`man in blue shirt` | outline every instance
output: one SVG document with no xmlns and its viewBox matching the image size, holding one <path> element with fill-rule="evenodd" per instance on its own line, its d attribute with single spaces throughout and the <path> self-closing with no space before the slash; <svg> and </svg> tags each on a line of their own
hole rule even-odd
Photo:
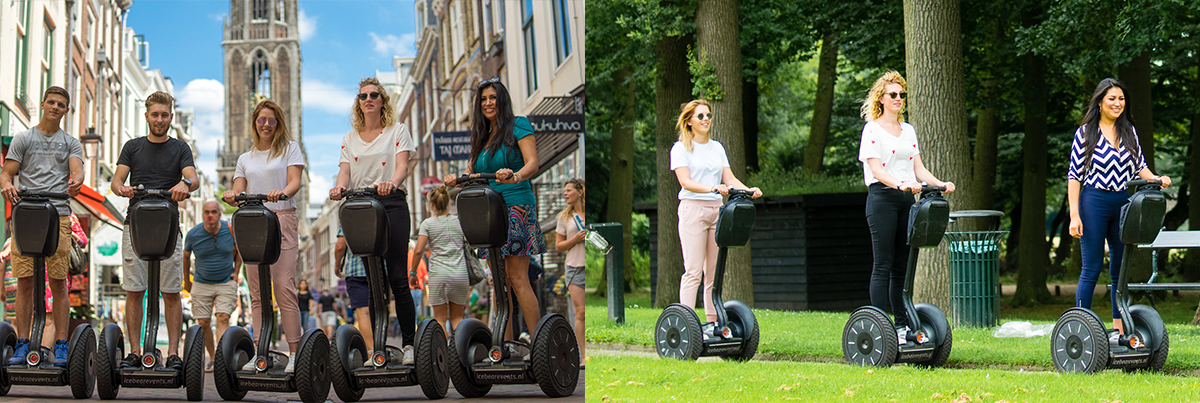
<svg viewBox="0 0 1200 403">
<path fill-rule="evenodd" d="M 211 328 L 211 317 L 215 304 L 217 327 L 216 334 L 223 335 L 229 324 L 230 316 L 237 304 L 237 285 L 240 281 L 239 273 L 242 262 L 227 222 L 220 219 L 223 214 L 217 200 L 208 200 L 203 205 L 202 222 L 188 231 L 184 245 L 183 260 L 183 271 L 192 275 L 184 275 L 184 285 L 191 295 L 192 312 L 199 325 L 207 330 Z M 210 359 L 206 367 L 206 372 L 212 372 L 212 360 L 215 349 L 213 332 L 205 331 L 205 343 Z M 195 253 L 195 272 L 191 272 L 191 254 Z"/>
</svg>

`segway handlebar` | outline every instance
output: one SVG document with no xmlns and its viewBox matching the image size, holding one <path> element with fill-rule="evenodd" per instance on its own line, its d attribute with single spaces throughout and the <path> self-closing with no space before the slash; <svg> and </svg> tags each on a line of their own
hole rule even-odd
<svg viewBox="0 0 1200 403">
<path fill-rule="evenodd" d="M 728 190 L 728 195 L 730 199 L 739 198 L 752 198 L 754 193 L 753 191 L 740 189 L 732 189 L 732 188 Z"/>
<path fill-rule="evenodd" d="M 1131 180 L 1126 183 L 1127 188 L 1139 188 L 1143 186 L 1147 186 L 1152 185 L 1157 186 L 1161 188 L 1162 184 L 1163 183 L 1159 180 L 1134 179 L 1136 180 Z"/>
<path fill-rule="evenodd" d="M 144 185 L 140 185 L 133 190 L 134 196 L 156 195 L 171 198 L 173 193 L 170 189 L 145 189 Z M 190 193 L 185 194 L 185 198 L 190 198 Z"/>
<path fill-rule="evenodd" d="M 465 174 L 461 175 L 455 179 L 456 184 L 464 184 L 472 180 L 498 180 L 496 173 L 472 173 L 470 174 Z"/>
<path fill-rule="evenodd" d="M 266 202 L 270 200 L 267 194 L 248 194 L 245 193 L 234 196 L 234 202 L 258 201 Z M 290 198 L 285 194 L 279 197 L 278 201 L 284 201 Z"/>
<path fill-rule="evenodd" d="M 17 192 L 17 196 L 20 198 L 44 198 L 51 199 L 66 200 L 71 197 L 65 193 L 36 191 L 22 190 Z"/>
<path fill-rule="evenodd" d="M 374 187 L 363 187 L 359 188 L 349 189 L 341 191 L 341 197 L 344 198 L 354 196 L 373 196 L 378 194 L 378 190 Z"/>
</svg>

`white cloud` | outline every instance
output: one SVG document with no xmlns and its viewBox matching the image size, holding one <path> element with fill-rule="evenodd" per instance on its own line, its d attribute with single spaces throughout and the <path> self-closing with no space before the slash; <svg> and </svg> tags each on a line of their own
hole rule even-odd
<svg viewBox="0 0 1200 403">
<path fill-rule="evenodd" d="M 328 198 L 329 190 L 333 185 L 332 178 L 319 175 L 314 173 L 310 173 L 309 200 L 310 205 L 317 204 L 322 204 Z"/>
<path fill-rule="evenodd" d="M 219 111 L 223 110 L 224 104 L 224 87 L 222 83 L 213 79 L 195 79 L 187 83 L 184 88 L 176 93 L 179 105 L 185 107 L 191 107 L 195 109 L 198 114 L 206 112 Z"/>
<path fill-rule="evenodd" d="M 402 56 L 415 56 L 415 51 L 416 33 L 408 33 L 402 34 L 398 37 L 395 35 L 389 34 L 382 36 L 370 31 L 368 34 L 372 39 L 374 50 L 382 56 L 391 56 L 395 55 Z"/>
<path fill-rule="evenodd" d="M 219 144 L 224 140 L 225 123 L 224 118 L 224 87 L 221 82 L 211 79 L 194 79 L 176 93 L 179 106 L 194 109 L 195 115 L 191 127 L 191 134 L 197 148 L 200 152 L 200 157 L 196 162 L 197 169 L 211 180 L 216 180 L 216 158 Z"/>
<path fill-rule="evenodd" d="M 307 40 L 315 35 L 317 28 L 317 21 L 318 17 L 308 15 L 303 8 L 300 8 L 298 15 L 298 22 L 300 39 L 302 42 Z"/>
<path fill-rule="evenodd" d="M 355 93 L 349 86 L 341 86 L 332 84 L 313 78 L 303 77 L 301 85 L 303 108 L 314 108 L 324 112 L 336 114 L 344 114 L 348 116 L 350 109 L 353 105 Z"/>
</svg>

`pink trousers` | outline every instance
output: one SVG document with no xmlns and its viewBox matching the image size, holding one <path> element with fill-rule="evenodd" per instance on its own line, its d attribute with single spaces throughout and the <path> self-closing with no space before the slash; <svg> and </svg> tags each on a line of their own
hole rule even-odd
<svg viewBox="0 0 1200 403">
<path fill-rule="evenodd" d="M 685 200 L 680 201 L 678 209 L 678 226 L 685 272 L 681 281 L 679 295 L 681 304 L 693 307 L 702 278 L 704 285 L 704 308 L 707 317 L 715 317 L 716 313 L 712 300 L 712 295 L 718 251 L 717 245 L 715 241 L 716 223 L 722 202 L 718 200 Z"/>
<path fill-rule="evenodd" d="M 273 289 L 274 301 L 279 310 L 281 330 L 288 343 L 293 345 L 299 343 L 302 334 L 301 329 L 296 282 L 298 251 L 298 219 L 295 209 L 273 210 L 279 219 L 281 234 L 281 252 L 278 261 L 270 266 Z M 260 299 L 258 265 L 247 265 L 247 272 L 251 301 L 253 323 L 256 338 L 261 336 L 258 333 L 261 328 L 262 313 L 262 303 Z"/>
</svg>

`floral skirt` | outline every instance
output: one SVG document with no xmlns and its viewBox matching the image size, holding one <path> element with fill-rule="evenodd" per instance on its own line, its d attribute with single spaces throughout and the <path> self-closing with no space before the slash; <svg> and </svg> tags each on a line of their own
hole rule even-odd
<svg viewBox="0 0 1200 403">
<path fill-rule="evenodd" d="M 524 205 L 514 205 L 509 207 L 508 241 L 501 249 L 502 257 L 513 256 L 530 256 L 545 253 L 547 249 L 544 237 L 540 230 L 535 203 Z M 488 259 L 488 249 L 479 249 L 478 253 L 481 258 Z"/>
</svg>

